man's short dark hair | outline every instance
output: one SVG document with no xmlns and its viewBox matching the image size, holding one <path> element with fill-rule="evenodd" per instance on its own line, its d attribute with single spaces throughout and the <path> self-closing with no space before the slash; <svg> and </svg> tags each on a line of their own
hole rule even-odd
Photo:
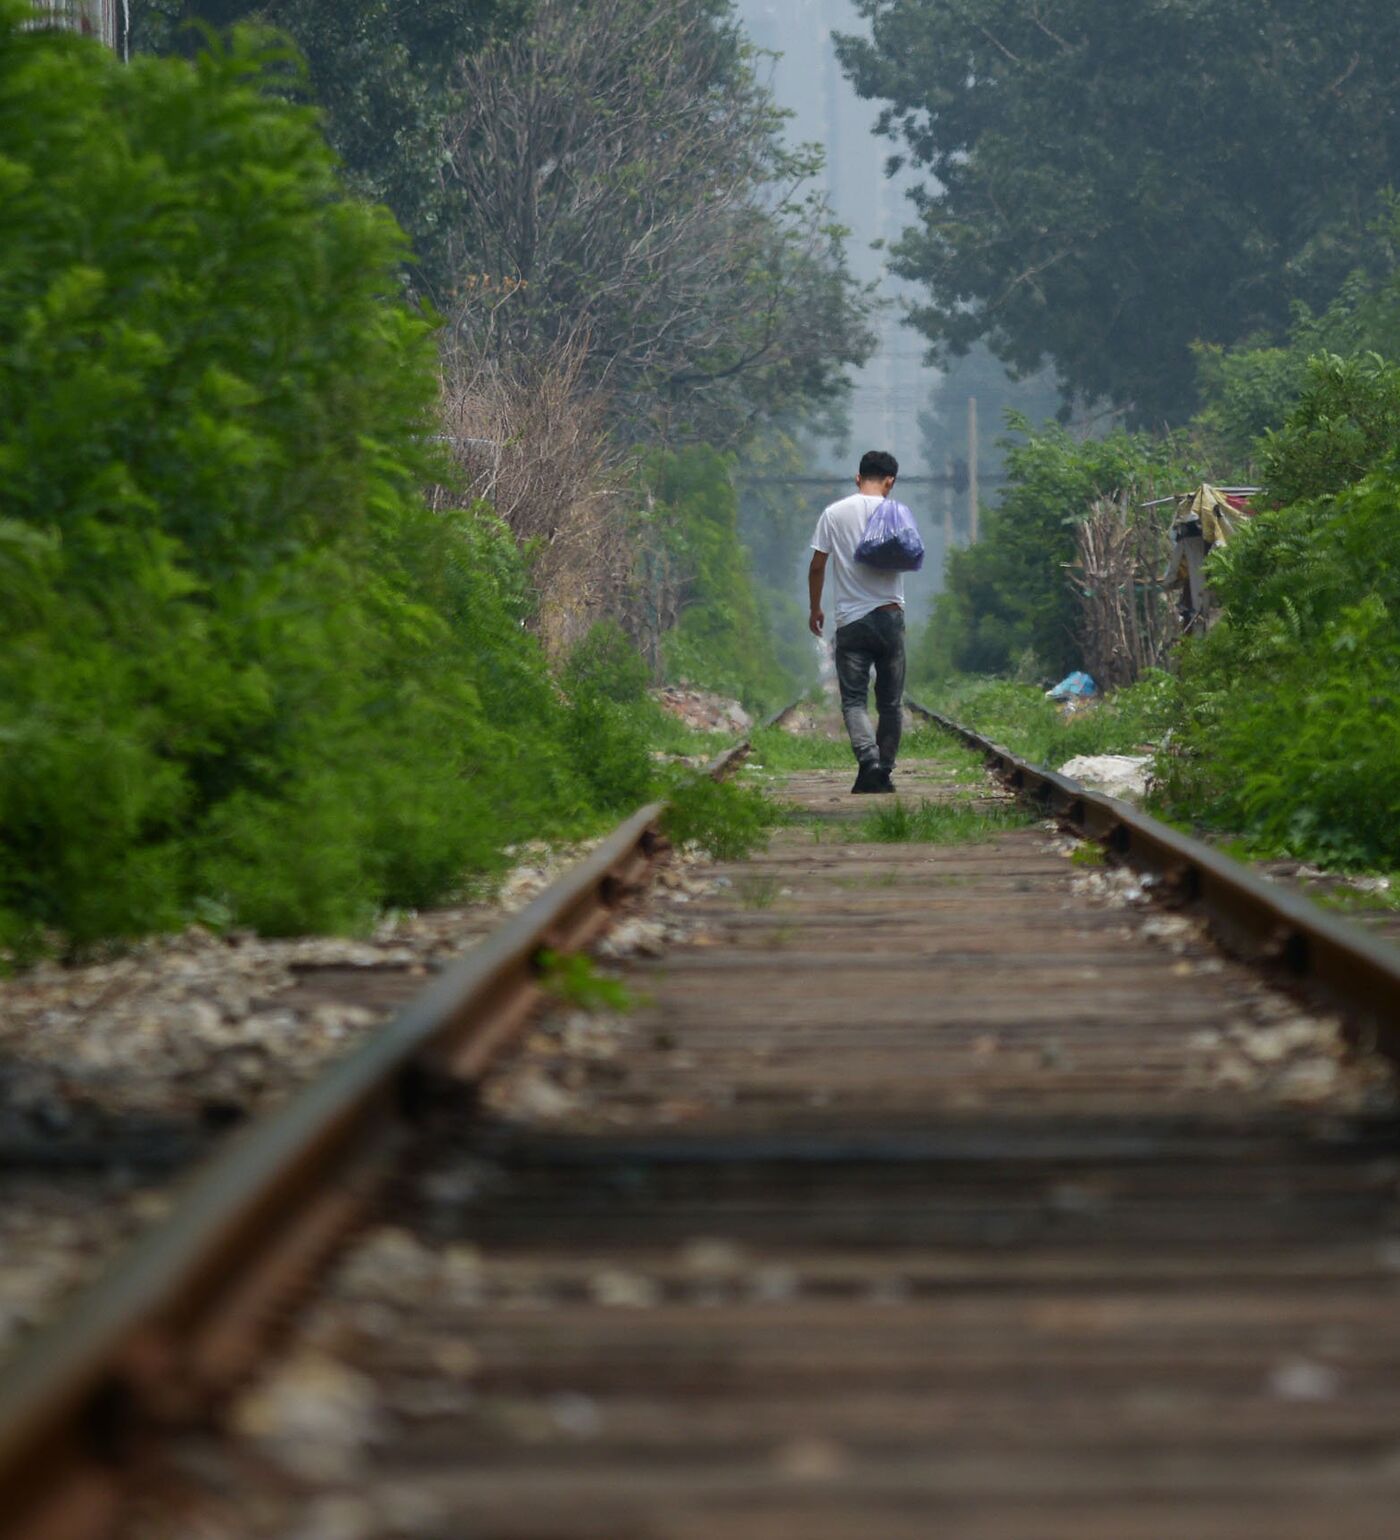
<svg viewBox="0 0 1400 1540">
<path fill-rule="evenodd" d="M 886 451 L 870 450 L 862 456 L 859 467 L 859 476 L 861 480 L 892 478 L 898 475 L 898 463 L 893 455 Z"/>
</svg>

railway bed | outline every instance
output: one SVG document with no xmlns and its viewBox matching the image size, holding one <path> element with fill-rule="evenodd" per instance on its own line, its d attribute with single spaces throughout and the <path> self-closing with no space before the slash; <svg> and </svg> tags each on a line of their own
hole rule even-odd
<svg viewBox="0 0 1400 1540">
<path fill-rule="evenodd" d="M 1163 907 L 1129 870 L 1076 864 L 1055 825 L 1033 820 L 965 844 L 871 842 L 860 820 L 891 799 L 851 799 L 848 769 L 791 774 L 779 789 L 799 815 L 757 858 L 723 868 L 684 906 L 691 934 L 658 956 L 635 950 L 615 964 L 635 1004 L 590 1018 L 557 1001 L 483 1082 L 434 1081 L 396 1173 L 307 1305 L 284 1320 L 271 1361 L 210 1414 L 146 1448 L 121 1526 L 122 1540 L 375 1540 L 414 1536 L 480 1540 L 913 1540 L 1236 1540 L 1390 1536 L 1400 1484 L 1400 1153 L 1390 1062 L 1345 1039 L 1340 1021 L 1216 948 L 1190 910 Z M 1006 795 L 955 754 L 900 768 L 901 800 L 1004 805 Z"/>
</svg>

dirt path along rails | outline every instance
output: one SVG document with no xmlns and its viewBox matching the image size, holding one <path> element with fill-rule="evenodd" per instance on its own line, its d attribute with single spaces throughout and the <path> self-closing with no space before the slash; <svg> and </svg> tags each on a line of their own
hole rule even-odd
<svg viewBox="0 0 1400 1540">
<path fill-rule="evenodd" d="M 764 853 L 683 894 L 690 939 L 651 957 L 643 918 L 622 968 L 634 1009 L 591 1025 L 563 1011 L 488 1092 L 485 1124 L 450 1119 L 380 1228 L 353 1249 L 283 1365 L 235 1408 L 236 1444 L 186 1451 L 194 1509 L 147 1511 L 136 1533 L 467 1537 L 479 1540 L 1268 1540 L 1393 1536 L 1400 1490 L 1400 1174 L 1389 1073 L 1341 1049 L 1334 1022 L 1308 1014 L 1214 951 L 1187 920 L 1151 906 L 1131 878 L 1077 863 L 1055 833 L 1011 814 L 968 761 L 952 755 L 902 769 L 900 799 L 851 799 L 847 768 L 790 775 L 781 789 L 799 817 Z M 915 835 L 901 843 L 873 839 L 865 820 L 876 814 Z M 341 1419 L 296 1416 L 331 1385 Z"/>
</svg>

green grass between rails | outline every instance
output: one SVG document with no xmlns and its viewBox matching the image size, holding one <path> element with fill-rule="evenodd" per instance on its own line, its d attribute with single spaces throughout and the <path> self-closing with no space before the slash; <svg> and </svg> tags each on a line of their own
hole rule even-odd
<svg viewBox="0 0 1400 1540">
<path fill-rule="evenodd" d="M 901 745 L 899 759 L 904 762 L 914 761 L 931 762 L 950 772 L 958 779 L 979 780 L 985 773 L 981 755 L 939 727 L 916 718 L 912 726 L 906 730 Z"/>
<path fill-rule="evenodd" d="M 780 728 L 756 728 L 750 736 L 752 748 L 749 764 L 755 768 L 778 773 L 797 771 L 855 767 L 850 745 L 845 737 L 836 738 L 817 733 L 794 733 Z"/>
<path fill-rule="evenodd" d="M 689 777 L 677 777 L 666 792 L 669 805 L 663 821 L 666 833 L 675 844 L 697 843 L 718 860 L 740 860 L 767 845 L 771 832 L 786 821 L 784 810 L 759 787 L 730 780 L 717 782 L 704 775 L 692 773 Z"/>
<path fill-rule="evenodd" d="M 856 765 L 849 742 L 844 735 L 836 737 L 815 733 L 794 734 L 781 728 L 755 729 L 751 735 L 752 753 L 749 762 L 754 768 L 773 773 L 809 770 L 849 769 L 854 776 Z M 931 761 L 956 772 L 975 776 L 981 772 L 981 758 L 940 728 L 913 717 L 904 733 L 899 754 L 900 762 Z"/>
<path fill-rule="evenodd" d="M 1035 822 L 1035 815 L 1015 804 L 983 809 L 964 802 L 944 803 L 923 799 L 916 805 L 897 801 L 874 809 L 859 822 L 855 837 L 874 842 L 897 843 L 970 844 L 987 842 L 1013 830 L 1026 827 Z"/>
</svg>

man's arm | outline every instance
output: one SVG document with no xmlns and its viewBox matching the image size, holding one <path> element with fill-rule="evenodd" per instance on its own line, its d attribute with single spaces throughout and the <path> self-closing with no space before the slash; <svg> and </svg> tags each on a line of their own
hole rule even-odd
<svg viewBox="0 0 1400 1540">
<path fill-rule="evenodd" d="M 825 552 L 814 550 L 808 572 L 809 596 L 809 628 L 814 635 L 820 638 L 823 634 L 824 614 L 821 605 L 824 577 L 828 556 Z"/>
</svg>

